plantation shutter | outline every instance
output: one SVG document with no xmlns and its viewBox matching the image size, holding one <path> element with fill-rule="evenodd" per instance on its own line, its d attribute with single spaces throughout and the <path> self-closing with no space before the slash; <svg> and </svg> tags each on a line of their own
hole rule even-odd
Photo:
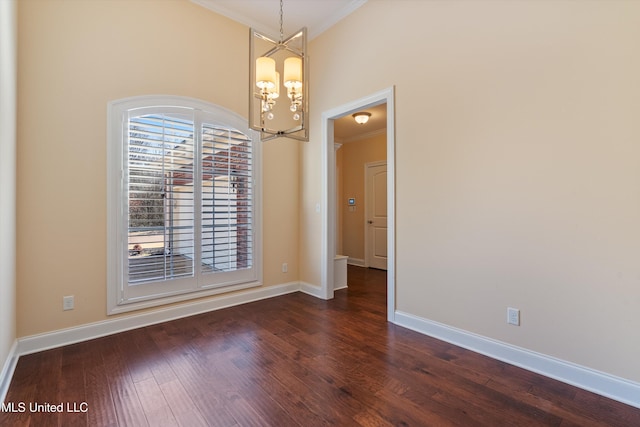
<svg viewBox="0 0 640 427">
<path fill-rule="evenodd" d="M 109 106 L 110 132 L 108 207 L 111 219 L 108 223 L 108 287 L 108 312 L 112 314 L 260 285 L 259 192 L 255 178 L 259 148 L 252 139 L 256 134 L 247 128 L 245 119 L 216 105 L 184 97 L 144 96 L 115 101 Z"/>
<path fill-rule="evenodd" d="M 128 118 L 128 161 L 127 175 L 128 205 L 128 284 L 132 285 L 194 276 L 195 245 L 194 240 L 195 223 L 194 212 L 194 120 L 168 114 L 148 114 Z"/>
<path fill-rule="evenodd" d="M 236 130 L 205 123 L 202 127 L 202 273 L 234 271 L 251 268 L 253 264 L 253 229 L 252 204 L 253 196 L 252 173 L 252 157 L 251 140 L 244 134 Z"/>
</svg>

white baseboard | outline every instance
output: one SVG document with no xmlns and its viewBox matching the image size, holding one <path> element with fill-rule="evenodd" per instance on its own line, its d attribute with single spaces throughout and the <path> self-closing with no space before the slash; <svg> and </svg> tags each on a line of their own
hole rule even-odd
<svg viewBox="0 0 640 427">
<path fill-rule="evenodd" d="M 347 289 L 348 287 L 348 285 L 346 285 L 336 288 L 334 288 L 334 292 L 335 291 L 343 289 Z"/>
<path fill-rule="evenodd" d="M 12 377 L 16 367 L 19 355 L 17 351 L 18 347 L 18 342 L 19 341 L 15 340 L 10 350 L 1 372 L 0 373 L 0 403 L 5 401 Z"/>
<path fill-rule="evenodd" d="M 300 289 L 298 289 L 302 292 L 321 299 L 327 299 L 323 296 L 321 287 L 317 286 L 304 282 L 300 282 Z"/>
<path fill-rule="evenodd" d="M 395 311 L 395 324 L 496 359 L 604 396 L 635 407 L 640 408 L 640 384 L 552 357 L 491 339 L 400 311 Z M 205 301 L 198 301 L 141 314 L 116 318 L 52 332 L 21 338 L 15 341 L 0 374 L 0 402 L 4 402 L 19 356 L 105 336 L 124 331 L 211 311 L 299 291 L 321 298 L 321 288 L 307 283 L 292 282 L 279 285 L 255 289 L 245 292 Z"/>
<path fill-rule="evenodd" d="M 365 260 L 363 259 L 358 259 L 349 257 L 347 263 L 347 264 L 362 267 L 366 267 Z"/>
<path fill-rule="evenodd" d="M 242 304 L 295 292 L 301 290 L 299 281 L 279 285 L 253 289 L 244 292 L 202 301 L 196 301 L 154 311 L 111 319 L 79 326 L 26 337 L 18 339 L 17 355 L 24 355 L 88 340 L 150 325 Z"/>
<path fill-rule="evenodd" d="M 496 359 L 592 392 L 635 407 L 640 409 L 640 384 L 632 381 L 621 378 L 549 356 L 491 339 L 433 321 L 396 310 L 395 315 L 395 324 Z"/>
</svg>

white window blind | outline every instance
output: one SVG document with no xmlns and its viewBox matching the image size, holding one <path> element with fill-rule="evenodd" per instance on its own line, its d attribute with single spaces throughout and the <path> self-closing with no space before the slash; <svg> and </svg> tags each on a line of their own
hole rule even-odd
<svg viewBox="0 0 640 427">
<path fill-rule="evenodd" d="M 258 284 L 259 265 L 257 215 L 256 167 L 254 163 L 256 148 L 245 121 L 218 107 L 188 99 L 171 97 L 171 104 L 156 99 L 138 98 L 114 102 L 110 107 L 114 146 L 122 155 L 110 155 L 110 170 L 119 169 L 119 173 L 113 172 L 109 212 L 116 217 L 116 236 L 110 244 L 109 253 L 118 274 L 109 283 L 109 313 L 131 310 L 117 307 L 132 304 L 142 306 L 156 305 L 152 300 L 173 301 L 195 292 L 215 293 Z"/>
<path fill-rule="evenodd" d="M 194 229 L 195 225 L 193 176 L 194 172 L 194 125 L 192 120 L 180 119 L 167 114 L 150 114 L 130 117 L 128 127 L 128 165 L 127 169 L 128 211 L 128 282 L 130 284 L 194 276 Z"/>
<path fill-rule="evenodd" d="M 202 266 L 203 272 L 228 271 L 250 268 L 252 264 L 252 191 L 251 180 L 252 172 L 251 141 L 242 133 L 208 124 L 204 124 L 202 128 L 203 141 L 202 164 Z"/>
</svg>

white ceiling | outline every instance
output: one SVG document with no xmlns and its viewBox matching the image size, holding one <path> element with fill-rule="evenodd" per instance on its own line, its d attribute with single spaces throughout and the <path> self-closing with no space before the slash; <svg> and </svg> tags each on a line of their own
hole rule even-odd
<svg viewBox="0 0 640 427">
<path fill-rule="evenodd" d="M 366 2 L 368 0 L 284 0 L 283 7 L 283 30 L 285 38 L 303 27 L 307 27 L 309 39 L 312 39 L 326 30 L 348 15 Z M 193 2 L 224 16 L 253 28 L 274 38 L 279 38 L 280 30 L 280 0 L 190 0 Z"/>
</svg>

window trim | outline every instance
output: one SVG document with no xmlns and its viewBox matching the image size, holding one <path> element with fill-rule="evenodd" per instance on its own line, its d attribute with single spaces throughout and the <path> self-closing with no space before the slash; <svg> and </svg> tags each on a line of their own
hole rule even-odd
<svg viewBox="0 0 640 427">
<path fill-rule="evenodd" d="M 167 95 L 146 95 L 115 100 L 108 103 L 107 108 L 107 315 L 111 315 L 230 292 L 262 285 L 263 280 L 262 261 L 262 177 L 261 172 L 262 156 L 259 135 L 248 127 L 246 118 L 217 105 L 193 98 Z M 125 138 L 123 121 L 130 110 L 151 107 L 162 108 L 166 107 L 192 109 L 196 116 L 205 113 L 214 117 L 213 121 L 206 122 L 228 128 L 234 128 L 248 136 L 252 141 L 252 164 L 254 184 L 253 192 L 254 240 L 253 267 L 256 273 L 255 279 L 247 282 L 208 286 L 137 300 L 122 300 L 126 267 L 123 254 L 127 244 L 123 236 L 127 226 L 123 209 L 127 204 L 127 194 L 122 183 L 124 166 L 128 160 L 124 150 Z"/>
</svg>

